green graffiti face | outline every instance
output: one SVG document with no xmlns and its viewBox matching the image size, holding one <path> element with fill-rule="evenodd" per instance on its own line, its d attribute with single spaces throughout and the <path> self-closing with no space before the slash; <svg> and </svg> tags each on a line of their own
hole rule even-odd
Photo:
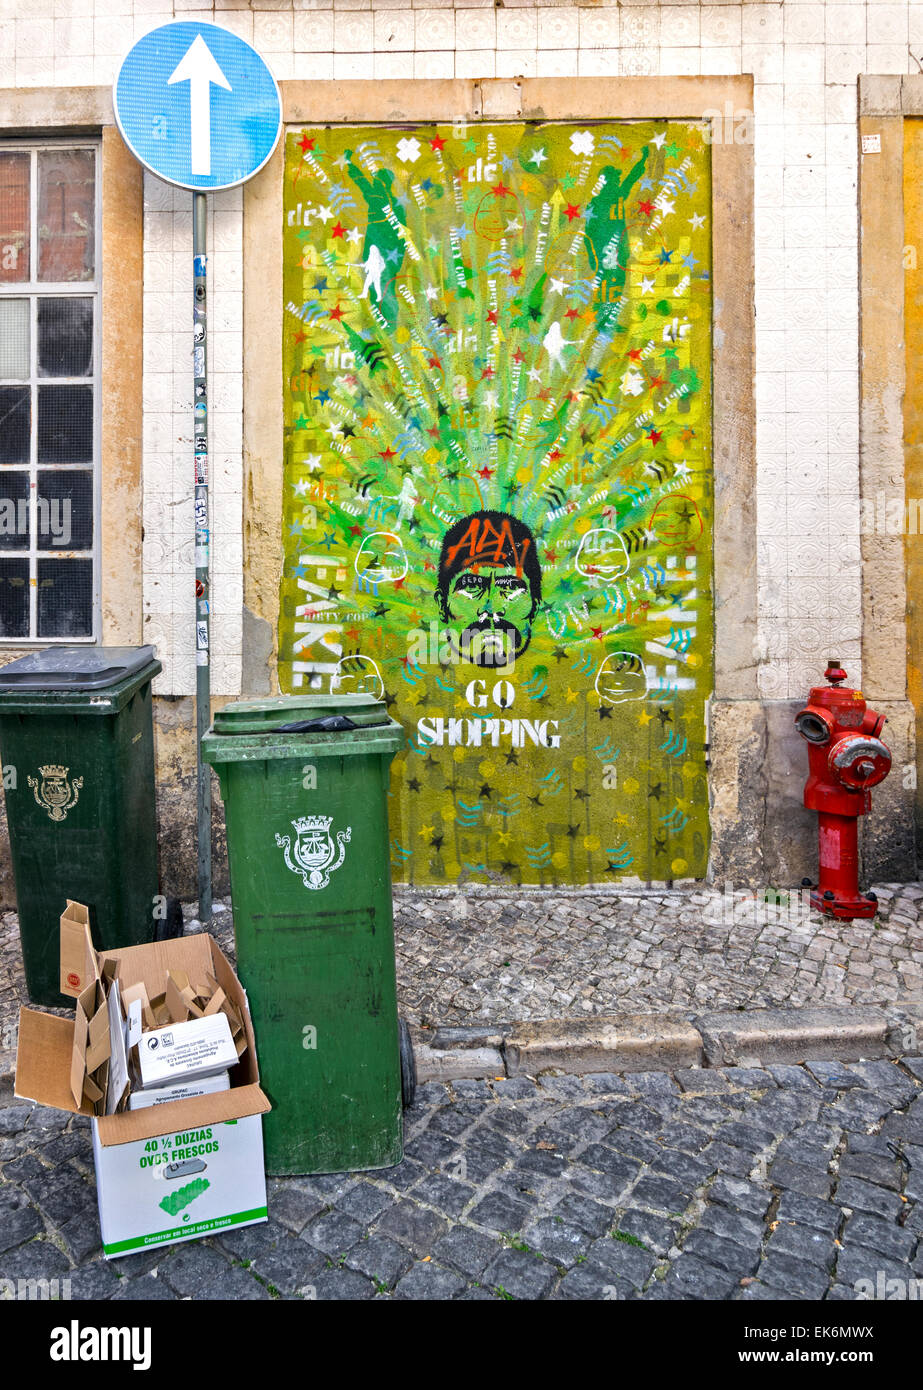
<svg viewBox="0 0 923 1390">
<path fill-rule="evenodd" d="M 468 124 L 334 125 L 287 132 L 285 149 L 283 330 L 285 454 L 278 674 L 282 690 L 324 689 L 381 696 L 407 733 L 406 747 L 394 760 L 388 805 L 394 878 L 416 884 L 616 885 L 622 877 L 660 881 L 703 877 L 708 866 L 707 702 L 713 690 L 711 149 L 697 121 L 485 121 Z"/>
<path fill-rule="evenodd" d="M 442 607 L 442 616 L 453 632 L 455 649 L 459 656 L 480 666 L 495 667 L 505 666 L 524 653 L 531 639 L 531 625 L 536 606 L 528 581 L 514 569 L 500 566 L 465 570 L 454 578 Z"/>
</svg>

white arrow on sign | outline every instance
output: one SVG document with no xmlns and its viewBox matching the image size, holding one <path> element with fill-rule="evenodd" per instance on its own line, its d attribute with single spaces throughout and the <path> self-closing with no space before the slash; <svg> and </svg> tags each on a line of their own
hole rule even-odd
<svg viewBox="0 0 923 1390">
<path fill-rule="evenodd" d="M 230 91 L 231 86 L 200 33 L 194 40 L 168 80 L 168 85 L 185 81 L 190 82 L 190 166 L 192 174 L 210 175 L 211 171 L 211 146 L 210 85 L 213 83 Z"/>
</svg>

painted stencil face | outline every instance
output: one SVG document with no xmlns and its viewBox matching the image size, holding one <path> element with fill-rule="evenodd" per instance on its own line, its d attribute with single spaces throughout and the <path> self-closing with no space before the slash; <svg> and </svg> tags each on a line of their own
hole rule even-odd
<svg viewBox="0 0 923 1390">
<path fill-rule="evenodd" d="M 495 566 L 482 566 L 462 571 L 451 583 L 445 607 L 445 617 L 454 634 L 457 653 L 478 666 L 505 667 L 525 651 L 531 638 L 531 622 L 535 608 L 528 581 L 514 568 Z"/>
</svg>

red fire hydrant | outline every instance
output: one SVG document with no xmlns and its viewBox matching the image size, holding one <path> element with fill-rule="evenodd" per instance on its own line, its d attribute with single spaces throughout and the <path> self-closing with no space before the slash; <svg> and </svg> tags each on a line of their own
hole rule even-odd
<svg viewBox="0 0 923 1390">
<path fill-rule="evenodd" d="M 809 745 L 809 774 L 804 793 L 804 806 L 819 813 L 819 881 L 815 888 L 807 879 L 803 886 L 812 886 L 811 906 L 841 919 L 873 917 L 878 909 L 875 894 L 862 895 L 858 886 L 858 817 L 869 812 L 871 804 L 870 788 L 884 780 L 891 767 L 891 752 L 879 737 L 886 719 L 867 707 L 861 692 L 840 686 L 848 676 L 836 659 L 830 659 L 824 675 L 830 686 L 811 688 L 808 705 L 795 716 L 796 728 Z"/>
</svg>

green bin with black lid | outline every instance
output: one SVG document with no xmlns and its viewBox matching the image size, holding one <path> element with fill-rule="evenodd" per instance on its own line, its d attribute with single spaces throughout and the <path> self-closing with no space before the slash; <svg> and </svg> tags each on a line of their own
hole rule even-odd
<svg viewBox="0 0 923 1390">
<path fill-rule="evenodd" d="M 389 718 L 385 704 L 365 695 L 311 694 L 232 703 L 218 712 L 202 744 L 203 759 L 216 769 L 225 810 L 238 973 L 247 992 L 259 1054 L 261 1081 L 273 1105 L 263 1122 L 267 1171 L 274 1174 L 303 1174 L 383 1168 L 401 1162 L 403 1138 L 402 1102 L 412 1091 L 412 1052 L 397 1011 L 387 800 L 390 763 L 405 739 L 401 726 Z"/>
<path fill-rule="evenodd" d="M 94 945 L 106 951 L 152 941 L 160 921 L 151 682 L 162 668 L 151 645 L 129 648 L 63 646 L 32 653 L 0 668 L 0 754 L 26 983 L 30 999 L 40 1004 L 72 1007 L 73 1001 L 59 992 L 59 920 L 69 898 L 88 907 Z"/>
</svg>

